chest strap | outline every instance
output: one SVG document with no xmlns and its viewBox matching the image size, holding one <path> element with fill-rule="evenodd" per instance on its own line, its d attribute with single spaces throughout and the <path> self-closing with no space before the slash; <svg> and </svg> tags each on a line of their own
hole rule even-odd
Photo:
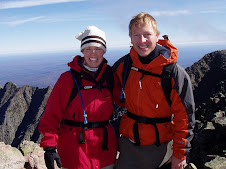
<svg viewBox="0 0 226 169">
<path fill-rule="evenodd" d="M 156 123 L 160 123 L 171 122 L 172 120 L 171 116 L 169 117 L 153 118 L 139 116 L 132 113 L 128 111 L 127 113 L 126 113 L 128 117 L 134 120 L 135 120 L 135 122 L 133 126 L 133 132 L 135 141 L 137 145 L 140 145 L 140 140 L 139 136 L 138 123 L 149 124 L 153 125 L 155 127 L 156 139 L 155 145 L 158 146 L 160 146 L 160 142 L 159 133 Z"/>
<path fill-rule="evenodd" d="M 85 143 L 83 137 L 83 130 L 87 129 L 98 128 L 103 128 L 103 140 L 102 149 L 104 150 L 108 150 L 108 132 L 106 128 L 104 127 L 107 126 L 109 124 L 109 120 L 105 121 L 89 122 L 87 124 L 83 124 L 85 123 L 80 121 L 75 121 L 71 120 L 63 119 L 61 123 L 62 124 L 63 124 L 75 127 L 83 127 L 82 132 L 81 130 L 80 135 L 79 144 L 83 144 Z"/>
</svg>

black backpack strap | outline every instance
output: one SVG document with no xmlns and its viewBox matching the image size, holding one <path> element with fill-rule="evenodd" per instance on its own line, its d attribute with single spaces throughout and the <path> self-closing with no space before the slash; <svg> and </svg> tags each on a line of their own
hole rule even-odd
<svg viewBox="0 0 226 169">
<path fill-rule="evenodd" d="M 169 64 L 164 66 L 162 72 L 162 74 L 160 75 L 140 69 L 133 67 L 132 66 L 132 61 L 129 54 L 125 56 L 125 59 L 122 74 L 123 83 L 123 87 L 121 92 L 122 92 L 121 96 L 124 96 L 121 98 L 121 102 L 125 102 L 125 95 L 123 94 L 125 85 L 128 78 L 129 74 L 131 70 L 132 69 L 137 71 L 143 74 L 140 80 L 142 79 L 144 75 L 149 75 L 161 78 L 161 82 L 164 94 L 167 101 L 170 107 L 172 103 L 172 102 L 170 98 L 171 93 L 172 89 L 171 76 L 172 78 L 172 72 L 176 64 L 176 63 Z"/>
<path fill-rule="evenodd" d="M 128 111 L 126 112 L 128 113 L 126 113 L 128 117 L 134 120 L 135 120 L 135 122 L 133 126 L 133 129 L 134 139 L 136 143 L 136 145 L 140 145 L 140 140 L 139 136 L 138 123 L 149 124 L 153 125 L 155 127 L 156 139 L 155 145 L 158 146 L 160 146 L 160 144 L 159 131 L 157 126 L 156 123 L 163 123 L 170 122 L 172 121 L 172 117 L 170 117 L 172 116 L 168 117 L 152 118 L 139 116 Z"/>
<path fill-rule="evenodd" d="M 177 63 L 173 63 L 171 64 L 165 65 L 163 68 L 161 82 L 163 91 L 165 95 L 165 97 L 169 105 L 170 107 L 172 103 L 172 102 L 170 98 L 171 93 L 172 89 L 171 76 L 172 78 L 172 72 L 176 64 Z"/>
<path fill-rule="evenodd" d="M 122 78 L 123 82 L 122 87 L 120 98 L 120 102 L 123 103 L 125 102 L 125 96 L 126 98 L 124 90 L 126 83 L 127 80 L 130 72 L 131 70 L 132 64 L 132 60 L 130 56 L 130 54 L 126 54 L 128 55 L 125 55 L 124 60 L 124 62 L 122 74 Z"/>
<path fill-rule="evenodd" d="M 104 87 L 103 84 L 106 80 L 107 85 L 106 88 L 107 88 L 111 91 L 111 95 L 113 95 L 114 81 L 114 77 L 113 72 L 110 66 L 108 64 L 107 67 L 105 69 L 103 74 L 100 79 L 97 83 L 98 86 L 99 84 L 100 88 Z"/>
<path fill-rule="evenodd" d="M 144 75 L 148 75 L 157 77 L 162 78 L 162 75 L 161 75 L 147 71 L 145 71 L 145 70 L 134 67 L 132 67 L 130 68 L 141 73 L 142 75 L 143 76 L 139 79 L 142 79 Z"/>
<path fill-rule="evenodd" d="M 81 71 L 80 73 L 72 69 L 70 69 L 72 73 L 72 76 L 74 76 L 77 82 L 80 89 L 84 89 L 84 86 L 82 86 L 82 78 L 90 81 L 96 84 L 95 86 L 91 86 L 91 88 L 97 88 L 99 89 L 104 88 L 108 88 L 111 92 L 112 96 L 113 95 L 114 81 L 114 76 L 110 66 L 108 64 L 103 74 L 98 82 L 89 74 L 86 72 L 82 70 Z M 69 99 L 67 106 L 68 107 L 71 102 L 76 96 L 78 94 L 78 90 L 77 86 L 73 80 L 73 86 Z M 103 84 L 106 79 L 107 85 L 108 86 L 103 86 Z M 82 76 L 84 77 L 81 77 Z"/>
<path fill-rule="evenodd" d="M 63 119 L 61 123 L 62 124 L 63 124 L 75 127 L 83 127 L 83 128 L 80 133 L 79 142 L 79 144 L 84 144 L 83 130 L 88 129 L 99 128 L 103 128 L 103 138 L 102 149 L 104 150 L 108 150 L 108 131 L 106 127 L 108 124 L 109 126 L 109 120 L 104 121 L 90 122 L 86 123 L 88 124 L 83 124 L 85 123 L 80 121 L 76 121 L 65 119 Z"/>
<path fill-rule="evenodd" d="M 112 97 L 113 95 L 114 81 L 114 77 L 113 72 L 110 66 L 108 65 L 106 69 L 107 75 L 106 79 L 107 81 L 107 89 L 108 87 L 111 91 Z"/>
<path fill-rule="evenodd" d="M 73 79 L 73 87 L 68 101 L 67 108 L 71 102 L 76 96 L 78 92 L 78 90 L 77 86 L 74 81 Z M 74 76 L 77 81 L 79 86 L 81 87 L 82 81 L 81 82 L 81 77 L 80 73 L 72 69 L 71 70 L 71 71 L 73 75 L 71 76 Z"/>
<path fill-rule="evenodd" d="M 128 55 L 125 55 L 124 65 L 123 66 L 122 77 L 124 84 L 125 82 L 124 87 L 125 85 L 127 80 L 132 66 L 132 60 L 130 56 L 130 54 L 126 54 Z"/>
</svg>

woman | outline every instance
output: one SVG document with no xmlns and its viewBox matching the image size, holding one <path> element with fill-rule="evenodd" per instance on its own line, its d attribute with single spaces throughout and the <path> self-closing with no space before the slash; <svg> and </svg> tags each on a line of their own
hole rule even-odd
<svg viewBox="0 0 226 169">
<path fill-rule="evenodd" d="M 54 168 L 54 159 L 60 168 L 61 166 L 60 160 L 64 168 L 71 169 L 112 169 L 115 162 L 117 148 L 115 131 L 109 121 L 113 114 L 113 98 L 119 98 L 121 85 L 116 76 L 112 71 L 106 60 L 103 56 L 106 51 L 106 42 L 105 33 L 96 27 L 94 26 L 89 26 L 86 30 L 77 35 L 76 38 L 81 41 L 81 51 L 85 57 L 77 56 L 67 65 L 72 69 L 62 74 L 55 85 L 47 103 L 45 111 L 40 121 L 39 130 L 44 136 L 41 141 L 40 146 L 44 148 L 45 152 L 45 161 L 48 169 Z"/>
</svg>

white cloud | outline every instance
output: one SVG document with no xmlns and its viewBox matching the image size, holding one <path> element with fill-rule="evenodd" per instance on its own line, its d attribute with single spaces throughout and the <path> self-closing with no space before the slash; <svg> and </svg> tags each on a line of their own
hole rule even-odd
<svg viewBox="0 0 226 169">
<path fill-rule="evenodd" d="M 214 10 L 207 10 L 205 11 L 200 11 L 200 13 L 205 13 L 203 14 L 212 13 L 218 13 L 218 11 Z"/>
<path fill-rule="evenodd" d="M 177 10 L 173 11 L 162 11 L 150 12 L 151 15 L 156 17 L 157 16 L 173 16 L 182 15 L 186 15 L 191 14 L 191 12 L 187 10 Z"/>
<path fill-rule="evenodd" d="M 4 24 L 7 24 L 11 26 L 14 26 L 26 23 L 31 22 L 37 21 L 45 17 L 43 16 L 40 16 L 36 17 L 28 18 L 26 19 L 13 21 L 9 22 L 5 22 Z"/>
<path fill-rule="evenodd" d="M 224 40 L 216 40 L 208 41 L 204 40 L 200 40 L 198 41 L 176 41 L 175 40 L 174 45 L 195 45 L 193 44 L 202 45 L 206 45 L 210 44 L 214 45 L 219 44 L 217 45 L 222 45 L 226 44 L 226 41 Z"/>
<path fill-rule="evenodd" d="M 2 1 L 0 4 L 0 9 L 18 8 L 19 8 L 35 6 L 46 5 L 50 4 L 63 3 L 72 2 L 85 1 L 87 0 L 23 0 L 19 1 Z"/>
</svg>

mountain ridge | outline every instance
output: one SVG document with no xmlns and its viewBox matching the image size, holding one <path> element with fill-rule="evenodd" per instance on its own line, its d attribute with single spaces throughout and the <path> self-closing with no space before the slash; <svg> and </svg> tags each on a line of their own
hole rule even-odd
<svg viewBox="0 0 226 169">
<path fill-rule="evenodd" d="M 209 97 L 214 93 L 214 91 L 220 90 L 219 85 L 220 82 L 225 81 L 226 73 L 226 59 L 225 54 L 226 56 L 226 50 L 221 50 L 223 51 L 217 51 L 210 53 L 206 54 L 203 58 L 193 64 L 192 66 L 185 69 L 189 75 L 190 76 L 193 87 L 193 92 L 195 96 L 195 102 L 197 106 L 203 102 L 206 102 Z"/>
<path fill-rule="evenodd" d="M 28 86 L 19 87 L 15 84 L 9 81 L 0 91 L 0 130 L 2 131 L 0 135 L 0 140 L 6 143 L 16 147 L 20 144 L 22 140 L 26 139 L 27 140 L 31 140 L 35 142 L 40 141 L 40 135 L 37 128 L 38 123 L 41 116 L 43 112 L 49 96 L 52 90 L 52 87 L 43 88 Z"/>
</svg>

